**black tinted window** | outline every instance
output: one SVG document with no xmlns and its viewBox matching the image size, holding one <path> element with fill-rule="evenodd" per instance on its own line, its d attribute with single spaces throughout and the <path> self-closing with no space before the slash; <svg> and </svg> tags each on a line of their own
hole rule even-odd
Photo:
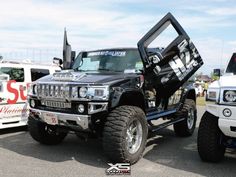
<svg viewBox="0 0 236 177">
<path fill-rule="evenodd" d="M 24 82 L 24 69 L 22 68 L 4 67 L 1 67 L 0 69 L 0 73 L 4 73 L 8 75 L 9 75 L 9 79 L 11 80 L 15 80 L 17 82 Z"/>
<path fill-rule="evenodd" d="M 31 77 L 32 81 L 34 81 L 40 78 L 49 74 L 49 70 L 45 69 L 31 69 Z"/>
<path fill-rule="evenodd" d="M 233 55 L 229 63 L 227 68 L 226 73 L 231 73 L 236 74 L 236 54 L 233 54 Z"/>
</svg>

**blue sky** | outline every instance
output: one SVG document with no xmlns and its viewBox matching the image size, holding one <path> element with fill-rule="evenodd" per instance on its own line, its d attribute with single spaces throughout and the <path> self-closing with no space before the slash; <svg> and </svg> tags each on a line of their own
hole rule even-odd
<svg viewBox="0 0 236 177">
<path fill-rule="evenodd" d="M 210 73 L 213 68 L 224 67 L 236 46 L 236 25 L 235 21 L 236 17 L 236 4 L 234 0 L 200 0 L 196 1 L 182 0 L 177 1 L 169 0 L 162 1 L 158 0 L 148 0 L 144 1 L 134 0 L 98 0 L 94 1 L 84 0 L 23 0 L 19 1 L 15 0 L 2 1 L 0 13 L 0 42 L 0 54 L 7 59 L 13 59 L 17 60 L 26 59 L 30 59 L 43 62 L 49 62 L 54 56 L 61 57 L 62 50 L 63 32 L 65 26 L 67 28 L 69 41 L 75 51 L 103 48 L 118 47 L 135 47 L 139 39 L 168 12 L 172 13 L 184 28 L 198 49 L 205 63 L 199 72 Z"/>
</svg>

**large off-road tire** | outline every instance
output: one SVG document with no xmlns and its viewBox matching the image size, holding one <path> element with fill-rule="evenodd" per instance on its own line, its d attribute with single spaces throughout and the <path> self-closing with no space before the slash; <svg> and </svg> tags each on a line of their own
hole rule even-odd
<svg viewBox="0 0 236 177">
<path fill-rule="evenodd" d="M 138 161 L 141 157 L 146 145 L 147 136 L 148 132 L 148 128 L 147 124 L 143 110 L 138 107 L 134 106 L 120 106 L 115 109 L 109 114 L 105 123 L 103 135 L 103 147 L 104 151 L 108 157 L 112 162 L 129 162 L 133 164 Z"/>
<path fill-rule="evenodd" d="M 191 136 L 193 133 L 195 129 L 196 125 L 197 115 L 196 104 L 194 100 L 190 99 L 186 99 L 184 104 L 182 108 L 179 112 L 176 113 L 177 117 L 181 118 L 185 118 L 186 119 L 182 121 L 174 124 L 174 130 L 176 135 L 179 136 L 184 137 Z"/>
<path fill-rule="evenodd" d="M 223 138 L 223 134 L 219 128 L 218 125 L 218 118 L 206 111 L 202 117 L 199 127 L 198 134 L 197 142 L 198 150 L 200 157 L 203 161 L 212 162 L 218 162 L 222 160 L 224 156 L 225 151 L 225 147 L 222 143 Z"/>
<path fill-rule="evenodd" d="M 29 132 L 33 139 L 43 144 L 50 145 L 55 145 L 61 143 L 66 136 L 67 134 L 67 132 L 59 132 L 57 131 L 55 126 L 48 125 L 45 123 L 38 121 L 33 118 L 29 117 L 28 124 L 28 128 Z"/>
</svg>

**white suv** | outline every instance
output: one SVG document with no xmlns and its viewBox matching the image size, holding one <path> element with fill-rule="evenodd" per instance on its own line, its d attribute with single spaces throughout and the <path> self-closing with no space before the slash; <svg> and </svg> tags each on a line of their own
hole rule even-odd
<svg viewBox="0 0 236 177">
<path fill-rule="evenodd" d="M 234 53 L 227 67 L 225 74 L 221 76 L 219 80 L 212 83 L 209 87 L 207 94 L 206 100 L 207 102 L 206 107 L 206 111 L 202 117 L 198 133 L 198 151 L 200 156 L 203 161 L 216 162 L 220 161 L 224 157 L 225 149 L 228 148 L 236 148 L 236 53 Z"/>
<path fill-rule="evenodd" d="M 31 83 L 40 78 L 49 74 L 53 73 L 57 70 L 61 70 L 59 66 L 53 65 L 45 65 L 28 62 L 4 61 L 0 61 L 0 129 L 27 125 L 28 117 L 28 107 L 26 102 L 27 100 L 27 91 Z"/>
</svg>

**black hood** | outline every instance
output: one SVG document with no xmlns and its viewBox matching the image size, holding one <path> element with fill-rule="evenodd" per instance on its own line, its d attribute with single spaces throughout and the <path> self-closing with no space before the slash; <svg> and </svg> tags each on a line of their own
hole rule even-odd
<svg viewBox="0 0 236 177">
<path fill-rule="evenodd" d="M 71 82 L 81 84 L 100 84 L 98 85 L 110 84 L 129 79 L 133 78 L 138 77 L 137 74 L 131 73 L 132 74 L 118 73 L 112 73 L 106 72 L 108 73 L 102 72 L 104 73 L 90 73 L 72 72 L 68 73 L 62 72 L 58 72 L 60 73 L 54 73 L 54 75 L 48 75 L 36 81 L 41 82 L 54 82 L 52 81 L 59 82 Z M 67 73 L 68 79 L 65 78 L 65 76 Z M 74 79 L 69 79 L 69 77 L 72 78 Z M 60 77 L 55 77 L 57 75 Z"/>
</svg>

